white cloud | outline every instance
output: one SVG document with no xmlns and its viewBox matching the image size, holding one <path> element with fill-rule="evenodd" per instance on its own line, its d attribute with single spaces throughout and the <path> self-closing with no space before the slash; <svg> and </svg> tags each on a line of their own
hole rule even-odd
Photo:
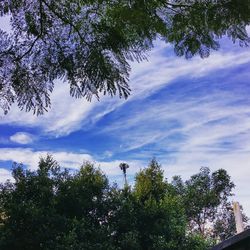
<svg viewBox="0 0 250 250">
<path fill-rule="evenodd" d="M 129 157 L 144 159 L 151 157 L 156 153 L 165 170 L 166 176 L 169 178 L 174 175 L 181 175 L 186 179 L 191 175 L 198 172 L 201 166 L 209 166 L 213 171 L 223 167 L 228 171 L 236 185 L 234 200 L 239 200 L 250 217 L 250 191 L 249 187 L 250 165 L 250 110 L 248 92 L 237 91 L 240 86 L 235 90 L 223 88 L 214 92 L 204 93 L 193 98 L 182 90 L 182 99 L 178 93 L 175 97 L 148 101 L 141 106 L 134 106 L 132 111 L 128 110 L 126 116 L 115 119 L 103 129 L 103 133 L 114 136 L 117 135 L 124 147 L 114 149 L 114 154 L 121 151 L 126 152 Z M 130 151 L 137 149 L 135 153 Z"/>
<path fill-rule="evenodd" d="M 4 182 L 9 179 L 9 180 L 13 181 L 13 178 L 10 171 L 4 168 L 1 168 L 0 166 L 0 183 Z"/>
<path fill-rule="evenodd" d="M 132 112 L 128 111 L 126 116 L 120 118 L 103 128 L 103 133 L 113 135 L 118 134 L 123 146 L 123 150 L 128 151 L 132 149 L 140 148 L 151 143 L 154 143 L 163 147 L 161 143 L 164 140 L 168 141 L 164 147 L 171 147 L 172 141 L 167 140 L 176 134 L 183 136 L 181 142 L 185 145 L 181 145 L 183 150 L 189 149 L 194 147 L 208 146 L 214 147 L 217 142 L 226 137 L 237 137 L 243 133 L 249 134 L 250 124 L 250 106 L 246 103 L 239 104 L 244 100 L 245 96 L 234 91 L 231 93 L 227 91 L 218 91 L 215 93 L 210 93 L 206 95 L 201 95 L 194 98 L 184 97 L 180 99 L 180 94 L 173 98 L 166 98 L 166 100 L 150 101 L 144 104 L 142 109 L 139 107 L 134 108 Z M 180 145 L 174 139 L 174 143 L 178 148 Z M 237 105 L 229 103 L 233 100 L 236 104 L 238 101 Z"/>
<path fill-rule="evenodd" d="M 22 163 L 27 166 L 31 169 L 36 169 L 38 165 L 39 159 L 46 156 L 47 154 L 51 154 L 56 161 L 63 167 L 71 169 L 79 169 L 83 162 L 88 161 L 95 163 L 95 167 L 100 167 L 106 174 L 112 177 L 117 177 L 115 176 L 121 175 L 121 171 L 118 165 L 125 160 L 123 159 L 112 161 L 99 161 L 94 159 L 91 155 L 83 153 L 76 153 L 64 151 L 54 152 L 56 151 L 36 151 L 30 148 L 26 149 L 20 148 L 0 148 L 0 161 L 11 161 L 15 162 Z M 135 174 L 143 165 L 140 161 L 126 161 L 131 167 L 129 173 L 131 175 Z M 1 178 L 4 179 L 4 176 Z"/>
<path fill-rule="evenodd" d="M 10 135 L 10 140 L 13 142 L 20 144 L 31 144 L 33 142 L 34 138 L 34 136 L 28 133 L 22 132 L 18 132 L 16 133 L 11 136 Z"/>
<path fill-rule="evenodd" d="M 36 169 L 39 161 L 40 157 L 44 157 L 48 154 L 53 154 L 56 160 L 60 163 L 65 167 L 70 168 L 79 168 L 83 161 L 93 160 L 91 156 L 87 154 L 81 153 L 62 152 L 44 151 L 34 151 L 33 149 L 29 148 L 0 148 L 0 161 L 11 161 L 25 164 L 26 165 L 30 168 L 32 169 Z"/>
<path fill-rule="evenodd" d="M 185 179 L 198 172 L 201 166 L 209 166 L 213 172 L 214 171 L 220 168 L 226 169 L 231 176 L 236 186 L 234 200 L 238 201 L 242 204 L 247 215 L 250 215 L 250 198 L 249 187 L 250 165 L 250 156 L 249 152 L 216 153 L 217 152 L 193 151 L 191 148 L 189 152 L 185 151 L 176 152 L 175 155 L 171 155 L 169 160 L 166 154 L 160 161 L 165 172 L 166 177 L 170 180 L 173 175 L 180 175 Z M 13 161 L 23 163 L 33 170 L 37 168 L 38 161 L 41 156 L 46 156 L 47 153 L 53 154 L 54 159 L 58 161 L 61 166 L 73 169 L 79 169 L 79 168 L 85 160 L 95 162 L 96 167 L 99 167 L 110 177 L 111 181 L 117 181 L 121 184 L 123 182 L 122 175 L 119 165 L 125 159 L 116 160 L 108 162 L 102 161 L 95 161 L 93 157 L 89 154 L 64 152 L 53 152 L 37 151 L 30 149 L 25 149 L 19 148 L 15 149 L 11 148 L 2 148 L 0 151 L 0 161 Z M 147 165 L 145 161 L 132 160 L 126 162 L 131 166 L 128 170 L 128 178 L 130 183 L 133 183 L 134 178 L 134 174 Z M 3 182 L 7 179 L 12 179 L 10 171 L 0 167 L 0 182 Z"/>
<path fill-rule="evenodd" d="M 138 98 L 144 98 L 149 95 L 155 92 L 172 81 L 180 77 L 187 76 L 195 78 L 198 78 L 208 74 L 214 71 L 229 68 L 249 62 L 250 62 L 250 51 L 245 50 L 233 52 L 227 52 L 223 51 L 213 52 L 208 58 L 204 59 L 198 58 L 200 57 L 195 57 L 189 60 L 182 58 L 174 56 L 166 56 L 166 50 L 162 46 L 152 51 L 149 57 L 149 60 L 143 62 L 139 64 L 133 63 L 132 66 L 131 82 L 130 84 L 132 88 L 132 93 L 131 99 Z"/>
<path fill-rule="evenodd" d="M 187 178 L 193 173 L 197 172 L 201 166 L 208 166 L 213 169 L 224 168 L 228 171 L 237 186 L 236 193 L 238 194 L 237 198 L 244 206 L 250 216 L 250 198 L 248 177 L 250 176 L 250 105 L 241 100 L 249 100 L 248 93 L 229 92 L 221 88 L 214 93 L 191 98 L 187 98 L 185 91 L 180 95 L 173 98 L 143 104 L 132 112 L 128 109 L 126 117 L 121 117 L 105 128 L 101 132 L 114 136 L 118 135 L 122 147 L 111 150 L 114 157 L 117 152 L 139 149 L 150 144 L 155 151 L 162 151 L 161 160 L 166 171 L 168 178 L 174 174 L 179 174 Z M 130 83 L 132 94 L 127 101 L 133 101 L 145 98 L 180 77 L 198 78 L 222 69 L 232 68 L 250 62 L 250 50 L 224 51 L 213 52 L 209 58 L 204 60 L 196 57 L 188 61 L 184 59 L 166 55 L 168 52 L 161 43 L 149 54 L 149 60 L 138 64 L 132 64 L 132 71 Z M 0 124 L 5 124 L 40 127 L 43 133 L 53 136 L 63 136 L 95 123 L 104 116 L 128 102 L 104 97 L 99 103 L 93 99 L 91 103 L 81 99 L 75 99 L 69 96 L 69 86 L 65 83 L 58 83 L 52 95 L 52 109 L 42 117 L 37 117 L 29 113 L 20 112 L 17 108 L 13 108 L 7 116 L 1 117 Z M 1 148 L 0 153 L 0 160 L 23 162 L 33 169 L 37 167 L 39 156 L 45 156 L 48 152 L 29 149 L 19 149 Z M 62 166 L 72 168 L 79 168 L 84 160 L 95 160 L 90 154 L 67 152 L 59 152 L 51 151 L 55 158 Z M 121 174 L 118 166 L 122 159 L 110 162 L 98 161 L 95 162 L 109 175 L 119 179 Z M 130 161 L 131 168 L 129 169 L 131 176 L 143 165 L 141 161 Z M 220 144 L 228 141 L 230 149 Z M 177 134 L 181 139 L 170 139 Z M 237 106 L 231 105 L 233 99 Z M 106 151 L 107 157 L 110 152 Z"/>
<path fill-rule="evenodd" d="M 39 127 L 42 129 L 43 133 L 51 134 L 53 136 L 67 135 L 73 131 L 77 130 L 81 128 L 81 122 L 85 120 L 92 108 L 94 108 L 97 102 L 93 98 L 93 102 L 88 102 L 83 99 L 76 99 L 72 98 L 69 94 L 69 88 L 68 84 L 64 83 L 57 83 L 54 91 L 51 97 L 52 103 L 52 107 L 50 111 L 42 116 L 36 116 L 31 112 L 28 113 L 23 111 L 20 111 L 17 107 L 13 106 L 9 114 L 5 115 L 1 117 L 0 124 L 6 124 Z"/>
<path fill-rule="evenodd" d="M 209 58 L 204 60 L 196 57 L 188 61 L 183 58 L 177 58 L 173 56 L 168 56 L 168 51 L 162 43 L 157 43 L 156 47 L 149 55 L 149 60 L 138 64 L 132 63 L 132 70 L 130 84 L 132 91 L 128 101 L 132 101 L 136 99 L 144 98 L 170 83 L 177 78 L 185 76 L 200 77 L 216 70 L 233 67 L 250 61 L 250 51 L 245 50 L 234 52 L 214 52 Z M 1 117 L 0 124 L 6 124 L 41 127 L 43 133 L 48 134 L 55 137 L 67 135 L 73 132 L 95 123 L 105 115 L 113 111 L 122 105 L 126 104 L 127 102 L 118 98 L 102 97 L 99 103 L 94 97 L 92 102 L 88 102 L 84 99 L 74 99 L 69 94 L 69 87 L 67 83 L 57 82 L 54 91 L 51 96 L 52 104 L 51 110 L 43 116 L 37 117 L 30 113 L 21 112 L 17 107 L 13 106 L 8 115 Z"/>
</svg>

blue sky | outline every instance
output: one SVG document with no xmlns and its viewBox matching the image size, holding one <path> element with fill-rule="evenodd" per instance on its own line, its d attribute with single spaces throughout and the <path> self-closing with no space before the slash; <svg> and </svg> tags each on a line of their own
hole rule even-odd
<svg viewBox="0 0 250 250">
<path fill-rule="evenodd" d="M 121 182 L 122 174 L 118 166 L 120 162 L 125 161 L 129 163 L 130 167 L 128 171 L 130 183 L 133 183 L 134 174 L 141 168 L 145 167 L 152 157 L 156 157 L 164 168 L 166 177 L 170 179 L 174 175 L 180 175 L 185 179 L 198 172 L 201 166 L 209 166 L 213 171 L 223 167 L 228 171 L 236 185 L 234 200 L 240 201 L 249 217 L 250 215 L 250 95 L 250 52 L 249 48 L 241 48 L 224 39 L 220 51 L 212 52 L 209 58 L 205 59 L 195 57 L 190 60 L 176 57 L 171 46 L 158 41 L 152 51 L 148 53 L 148 60 L 139 64 L 131 63 L 132 70 L 130 80 L 132 92 L 127 101 L 118 98 L 102 97 L 99 102 L 94 99 L 90 103 L 82 99 L 74 99 L 69 96 L 69 89 L 67 83 L 57 82 L 55 90 L 52 95 L 52 108 L 45 115 L 37 117 L 30 113 L 26 113 L 13 106 L 8 115 L 0 114 L 0 181 L 4 181 L 11 176 L 10 169 L 13 161 L 24 163 L 28 168 L 36 169 L 39 157 L 51 153 L 62 166 L 75 169 L 79 168 L 83 161 L 88 160 L 94 161 L 113 181 Z"/>
</svg>

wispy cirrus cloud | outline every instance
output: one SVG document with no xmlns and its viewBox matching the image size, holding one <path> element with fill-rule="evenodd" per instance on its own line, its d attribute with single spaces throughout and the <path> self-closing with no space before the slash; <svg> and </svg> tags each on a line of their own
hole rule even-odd
<svg viewBox="0 0 250 250">
<path fill-rule="evenodd" d="M 52 96 L 52 109 L 42 117 L 36 117 L 31 114 L 22 112 L 15 108 L 6 116 L 1 117 L 0 124 L 38 128 L 40 134 L 52 141 L 52 146 L 47 146 L 42 149 L 35 144 L 36 148 L 16 148 L 4 147 L 0 149 L 0 161 L 3 167 L 5 162 L 10 161 L 22 162 L 32 169 L 36 168 L 40 156 L 44 156 L 48 153 L 52 154 L 62 166 L 74 169 L 78 169 L 84 160 L 94 161 L 110 176 L 118 181 L 122 178 L 120 170 L 118 166 L 121 161 L 127 161 L 131 166 L 129 170 L 131 183 L 136 170 L 144 166 L 151 157 L 156 156 L 162 164 L 168 178 L 176 174 L 182 175 L 185 179 L 198 171 L 201 166 L 208 166 L 212 169 L 225 168 L 236 182 L 239 201 L 247 208 L 250 215 L 250 197 L 248 180 L 250 165 L 250 101 L 249 94 L 250 88 L 248 81 L 250 74 L 248 69 L 250 64 L 250 51 L 245 49 L 225 49 L 212 53 L 210 57 L 204 60 L 196 57 L 188 61 L 182 58 L 175 57 L 170 51 L 171 47 L 167 48 L 160 42 L 149 56 L 149 60 L 138 64 L 133 63 L 130 84 L 132 88 L 132 94 L 127 101 L 107 97 L 103 97 L 100 102 L 94 100 L 90 103 L 82 99 L 74 99 L 70 97 L 67 83 L 58 83 Z M 82 147 L 79 141 L 77 152 L 69 147 L 76 142 L 69 136 L 79 130 L 86 131 L 81 135 L 83 141 L 91 133 L 88 143 L 93 144 L 92 151 Z M 112 147 L 104 149 L 100 146 L 101 156 L 94 152 L 99 145 L 104 143 L 104 139 L 112 141 Z M 60 137 L 68 137 L 67 145 L 58 143 L 54 148 L 53 142 Z M 8 176 L 9 172 L 0 171 L 0 176 Z M 86 149 L 88 153 L 79 152 L 82 148 Z"/>
<path fill-rule="evenodd" d="M 185 145 L 185 148 L 190 148 L 189 139 L 193 147 L 196 146 L 214 145 L 215 142 L 230 136 L 237 137 L 243 133 L 248 133 L 250 128 L 250 108 L 249 103 L 240 103 L 247 97 L 239 93 L 220 90 L 213 94 L 201 95 L 194 98 L 183 98 L 181 101 L 177 92 L 175 97 L 168 100 L 149 101 L 144 105 L 142 110 L 139 105 L 131 111 L 127 111 L 126 116 L 115 121 L 103 128 L 103 133 L 107 133 L 112 135 L 117 134 L 124 143 L 124 150 L 131 150 L 142 147 L 148 144 L 153 143 L 160 144 L 161 141 L 169 139 L 169 147 L 173 143 L 179 147 L 178 138 L 171 140 L 171 136 L 175 135 L 181 137 L 181 143 Z"/>
<path fill-rule="evenodd" d="M 0 124 L 4 124 L 19 125 L 30 127 L 40 127 L 43 133 L 51 134 L 55 136 L 66 135 L 73 131 L 80 129 L 80 121 L 84 120 L 88 115 L 88 114 L 95 105 L 97 101 L 93 99 L 91 103 L 86 101 L 82 99 L 76 99 L 72 98 L 69 94 L 69 87 L 67 83 L 57 83 L 54 91 L 51 97 L 52 103 L 52 107 L 50 111 L 42 116 L 36 116 L 32 114 L 32 112 L 27 113 L 19 110 L 18 108 L 14 106 L 7 115 L 2 115 L 0 122 Z"/>
<path fill-rule="evenodd" d="M 199 78 L 199 80 L 187 79 L 177 88 L 172 89 L 169 87 L 165 90 L 161 89 L 162 94 L 156 98 L 148 98 L 146 101 L 131 105 L 131 109 L 120 109 L 110 122 L 103 128 L 101 132 L 119 138 L 122 147 L 116 148 L 114 154 L 123 152 L 128 158 L 146 159 L 155 156 L 160 160 L 166 172 L 166 176 L 169 178 L 173 175 L 181 175 L 185 178 L 189 178 L 190 174 L 198 172 L 201 166 L 208 166 L 213 170 L 223 168 L 227 170 L 238 188 L 234 192 L 238 195 L 234 198 L 241 202 L 245 208 L 248 214 L 250 214 L 249 189 L 249 184 L 248 177 L 250 173 L 250 104 L 248 80 L 250 76 L 250 72 L 239 70 L 226 72 L 222 71 L 208 78 Z M 122 117 L 119 113 L 127 113 Z"/>
<path fill-rule="evenodd" d="M 208 58 L 204 60 L 196 57 L 188 61 L 183 58 L 178 58 L 170 54 L 171 46 L 164 47 L 162 43 L 158 43 L 155 49 L 149 55 L 149 60 L 138 64 L 132 63 L 132 70 L 130 84 L 132 91 L 128 101 L 134 101 L 140 99 L 144 99 L 175 80 L 181 77 L 187 76 L 189 77 L 198 78 L 210 73 L 218 70 L 232 67 L 246 63 L 250 61 L 250 51 L 244 50 L 236 53 L 223 51 L 219 52 L 215 52 Z M 94 97 L 91 103 L 83 99 L 75 99 L 69 96 L 69 87 L 67 83 L 57 82 L 55 89 L 51 97 L 52 103 L 52 107 L 50 111 L 43 116 L 37 117 L 30 113 L 21 112 L 18 108 L 13 106 L 9 114 L 5 116 L 1 116 L 0 124 L 13 124 L 31 127 L 29 126 L 41 128 L 41 133 L 56 137 L 64 136 L 81 129 L 86 126 L 94 124 L 107 114 L 126 104 L 128 102 L 117 98 L 110 99 L 110 97 L 102 97 L 99 103 Z"/>
<path fill-rule="evenodd" d="M 195 57 L 187 61 L 185 58 L 168 55 L 168 51 L 161 46 L 160 46 L 153 51 L 148 60 L 138 64 L 134 63 L 132 65 L 131 85 L 132 89 L 132 99 L 143 98 L 154 93 L 155 92 L 178 78 L 186 76 L 194 78 L 198 78 L 219 70 L 235 67 L 242 64 L 250 62 L 250 51 L 245 50 L 232 52 L 230 51 L 221 51 L 213 52 L 208 58 L 204 59 L 197 57 Z"/>
</svg>

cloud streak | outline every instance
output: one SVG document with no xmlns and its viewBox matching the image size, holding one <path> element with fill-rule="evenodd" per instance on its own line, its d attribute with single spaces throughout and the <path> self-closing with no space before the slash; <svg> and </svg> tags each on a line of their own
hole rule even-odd
<svg viewBox="0 0 250 250">
<path fill-rule="evenodd" d="M 131 166 L 129 170 L 131 183 L 133 176 L 151 157 L 156 156 L 162 164 L 168 178 L 178 173 L 186 178 L 198 171 L 201 166 L 208 166 L 215 170 L 219 168 L 225 168 L 237 185 L 237 198 L 244 206 L 250 216 L 250 197 L 248 179 L 250 172 L 250 115 L 249 80 L 250 51 L 246 49 L 214 52 L 209 58 L 204 60 L 196 57 L 188 61 L 182 58 L 178 58 L 172 55 L 170 47 L 166 48 L 160 43 L 149 55 L 149 60 L 139 64 L 132 64 L 132 71 L 130 83 L 132 94 L 127 101 L 116 98 L 103 97 L 100 102 L 94 100 L 90 103 L 82 99 L 74 99 L 70 97 L 67 83 L 58 83 L 52 95 L 52 109 L 42 117 L 36 117 L 29 113 L 24 113 L 15 108 L 6 116 L 1 117 L 0 124 L 14 127 L 19 126 L 26 128 L 37 128 L 41 136 L 40 141 L 44 138 L 48 139 L 48 150 L 63 167 L 78 169 L 85 159 L 92 161 L 114 180 L 121 181 L 121 172 L 118 166 L 120 162 L 127 161 Z M 36 168 L 40 156 L 45 156 L 48 152 L 34 143 L 31 148 L 11 148 L 13 145 L 0 148 L 0 159 L 1 165 L 0 172 L 1 180 L 10 176 L 9 171 L 5 169 L 3 164 L 9 161 L 24 162 L 31 170 Z M 70 137 L 75 131 L 79 132 L 74 138 L 82 136 L 83 140 L 88 137 L 89 144 L 94 145 L 91 152 L 86 144 L 77 141 L 78 151 L 71 150 L 71 145 L 75 143 Z M 102 144 L 106 145 L 105 140 L 110 141 L 110 148 L 103 149 Z M 23 140 L 12 134 L 12 139 L 19 143 Z M 59 138 L 66 138 L 62 143 L 52 144 Z M 91 153 L 78 153 L 83 148 Z M 97 147 L 102 152 L 97 159 Z"/>
<path fill-rule="evenodd" d="M 194 78 L 198 78 L 215 71 L 222 69 L 229 68 L 246 63 L 250 61 L 250 51 L 244 51 L 235 53 L 222 51 L 213 53 L 209 58 L 204 60 L 196 57 L 188 61 L 182 58 L 178 58 L 172 55 L 168 55 L 171 48 L 165 47 L 159 42 L 157 46 L 149 55 L 149 60 L 138 64 L 132 63 L 132 70 L 130 84 L 132 89 L 132 93 L 128 100 L 130 102 L 140 99 L 144 99 L 161 89 L 180 77 L 190 76 Z M 42 133 L 54 137 L 58 137 L 68 135 L 73 132 L 95 123 L 101 119 L 107 114 L 128 103 L 117 98 L 103 97 L 100 102 L 94 99 L 90 103 L 83 99 L 75 99 L 69 96 L 69 87 L 67 83 L 57 82 L 55 89 L 51 97 L 52 103 L 52 109 L 43 116 L 37 117 L 29 113 L 21 112 L 17 107 L 13 106 L 9 114 L 1 117 L 0 124 L 13 124 L 31 127 L 40 127 Z"/>
</svg>

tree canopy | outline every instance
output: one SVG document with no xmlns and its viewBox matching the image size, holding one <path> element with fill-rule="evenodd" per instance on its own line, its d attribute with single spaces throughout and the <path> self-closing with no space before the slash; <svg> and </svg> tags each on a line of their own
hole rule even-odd
<svg viewBox="0 0 250 250">
<path fill-rule="evenodd" d="M 50 107 L 50 95 L 54 87 L 55 80 L 60 79 L 68 82 L 70 86 L 70 94 L 76 98 L 85 97 L 90 100 L 93 95 L 99 98 L 100 94 L 116 95 L 127 98 L 130 92 L 128 81 L 130 69 L 129 61 L 135 60 L 139 62 L 145 59 L 145 53 L 152 48 L 155 39 L 161 39 L 172 44 L 177 55 L 189 58 L 197 54 L 203 58 L 209 56 L 211 50 L 217 50 L 219 46 L 219 39 L 223 36 L 227 36 L 234 42 L 238 42 L 242 46 L 249 44 L 249 38 L 245 28 L 250 22 L 250 0 L 223 0 L 219 1 L 209 0 L 204 1 L 198 0 L 185 1 L 177 0 L 166 1 L 158 0 L 121 0 L 117 1 L 93 0 L 60 0 L 56 1 L 48 0 L 2 0 L 0 4 L 0 16 L 10 16 L 11 32 L 0 31 L 0 105 L 5 112 L 9 110 L 11 105 L 16 102 L 19 108 L 41 114 Z"/>
<path fill-rule="evenodd" d="M 168 182 L 164 177 L 161 167 L 156 160 L 152 160 L 147 168 L 143 169 L 137 173 L 133 187 L 126 185 L 121 189 L 115 184 L 111 185 L 105 175 L 91 163 L 85 162 L 79 171 L 62 170 L 51 156 L 40 160 L 37 171 L 28 170 L 19 164 L 14 164 L 12 172 L 15 182 L 8 181 L 0 186 L 0 250 L 7 250 L 103 250 L 184 250 L 205 250 L 218 239 L 212 235 L 204 234 L 194 223 L 198 224 L 196 218 L 215 208 L 222 206 L 229 196 L 233 184 L 225 171 L 221 170 L 212 173 L 212 178 L 208 169 L 203 170 L 185 183 L 175 178 L 173 183 Z M 216 225 L 210 224 L 216 232 L 225 233 L 221 239 L 229 237 L 235 231 L 234 224 L 229 228 L 223 219 L 231 217 L 220 209 L 220 215 L 212 214 Z M 190 190 L 198 192 L 200 188 L 214 181 L 214 177 L 219 184 L 206 190 L 200 190 L 199 203 L 196 196 L 190 196 Z M 211 216 L 209 212 L 207 216 Z"/>
</svg>

